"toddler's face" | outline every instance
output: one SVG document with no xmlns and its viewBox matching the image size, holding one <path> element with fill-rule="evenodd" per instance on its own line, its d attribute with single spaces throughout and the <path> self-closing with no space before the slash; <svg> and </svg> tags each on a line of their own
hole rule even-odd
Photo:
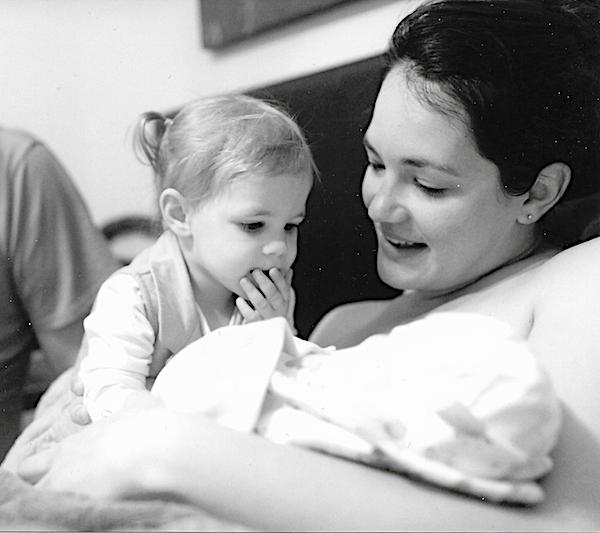
<svg viewBox="0 0 600 533">
<path fill-rule="evenodd" d="M 190 217 L 193 242 L 188 264 L 192 278 L 201 287 L 220 286 L 238 295 L 244 295 L 238 282 L 256 269 L 267 271 L 272 268 L 277 268 L 285 275 L 291 267 L 296 257 L 298 227 L 305 217 L 305 206 L 312 184 L 309 178 L 285 175 L 277 176 L 265 176 L 258 174 L 248 174 L 230 182 L 214 197 L 200 204 Z"/>
</svg>

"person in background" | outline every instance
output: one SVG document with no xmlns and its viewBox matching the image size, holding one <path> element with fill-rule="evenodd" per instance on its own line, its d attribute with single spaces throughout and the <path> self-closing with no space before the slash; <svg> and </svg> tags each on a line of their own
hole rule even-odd
<svg viewBox="0 0 600 533">
<path fill-rule="evenodd" d="M 25 384 L 32 352 L 40 349 L 53 377 L 70 367 L 75 361 L 83 333 L 82 320 L 89 312 L 99 286 L 118 266 L 101 233 L 94 225 L 83 200 L 64 168 L 44 144 L 26 132 L 0 127 L 0 293 L 3 299 L 0 312 L 0 458 L 4 456 L 19 432 Z"/>
<path fill-rule="evenodd" d="M 165 230 L 156 243 L 108 279 L 100 289 L 92 312 L 84 322 L 85 331 L 80 368 L 86 406 L 93 421 L 108 416 L 132 402 L 153 402 L 145 382 L 155 377 L 171 356 L 195 340 L 220 327 L 279 316 L 285 317 L 293 328 L 294 294 L 291 286 L 292 268 L 297 252 L 298 228 L 305 216 L 305 205 L 312 187 L 316 170 L 309 147 L 299 127 L 285 112 L 271 104 L 249 96 L 232 94 L 198 99 L 184 106 L 172 120 L 154 111 L 141 115 L 135 145 L 154 169 L 158 191 L 160 212 Z"/>
</svg>

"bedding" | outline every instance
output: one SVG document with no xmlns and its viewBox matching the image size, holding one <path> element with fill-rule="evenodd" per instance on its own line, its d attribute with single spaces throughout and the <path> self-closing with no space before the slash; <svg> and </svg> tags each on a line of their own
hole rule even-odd
<svg viewBox="0 0 600 533">
<path fill-rule="evenodd" d="M 152 390 L 171 410 L 201 412 L 220 423 L 244 432 L 256 431 L 272 441 L 315 449 L 423 480 L 490 501 L 529 504 L 540 502 L 544 495 L 536 480 L 551 468 L 550 454 L 560 426 L 560 411 L 551 386 L 525 345 L 515 339 L 504 324 L 476 315 L 441 314 L 394 330 L 391 335 L 377 335 L 354 349 L 322 348 L 292 336 L 284 318 L 219 329 L 176 354 L 157 377 Z M 247 531 L 243 526 L 221 520 L 196 508 L 168 501 L 104 501 L 70 493 L 44 491 L 26 483 L 0 467 L 0 530 L 108 530 Z M 62 406 L 70 379 L 68 371 L 52 385 L 38 406 L 43 417 Z"/>
<path fill-rule="evenodd" d="M 55 531 L 59 530 L 86 531 L 249 531 L 237 525 L 218 519 L 193 507 L 177 503 L 161 501 L 126 501 L 118 502 L 95 499 L 71 493 L 42 490 L 33 487 L 7 470 L 0 468 L 0 530 L 21 531 Z"/>
<path fill-rule="evenodd" d="M 39 489 L 24 481 L 13 473 L 17 466 L 21 446 L 26 446 L 26 440 L 21 443 L 18 439 L 13 448 L 0 467 L 0 531 L 189 531 L 251 531 L 243 526 L 216 517 L 196 507 L 166 500 L 130 500 L 117 502 L 92 498 L 79 494 Z M 70 384 L 72 379 L 72 369 L 69 369 L 56 379 L 42 397 L 35 410 L 34 418 L 56 417 L 71 398 Z"/>
<path fill-rule="evenodd" d="M 221 328 L 186 347 L 172 358 L 158 376 L 151 391 L 171 409 L 186 412 L 201 412 L 224 425 L 246 432 L 254 431 L 275 442 L 308 447 L 417 478 L 489 501 L 535 505 L 545 498 L 537 481 L 552 469 L 550 453 L 557 439 L 561 423 L 561 407 L 553 388 L 525 342 L 516 338 L 507 323 L 473 313 L 434 313 L 412 323 L 396 327 L 388 334 L 374 335 L 357 346 L 341 350 L 322 348 L 292 335 L 285 319 L 278 318 L 246 325 Z"/>
</svg>

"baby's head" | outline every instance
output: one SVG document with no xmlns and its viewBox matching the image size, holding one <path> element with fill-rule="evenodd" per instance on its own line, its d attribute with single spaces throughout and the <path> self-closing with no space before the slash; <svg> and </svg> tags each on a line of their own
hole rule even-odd
<svg viewBox="0 0 600 533">
<path fill-rule="evenodd" d="M 158 113 L 142 114 L 136 137 L 137 146 L 154 169 L 160 196 L 159 203 L 164 224 L 179 237 L 192 275 L 195 267 L 208 272 L 232 292 L 239 292 L 239 280 L 255 269 L 266 271 L 276 268 L 286 275 L 296 257 L 297 227 L 304 217 L 305 204 L 316 174 L 316 168 L 308 145 L 301 130 L 287 113 L 269 103 L 244 95 L 226 95 L 197 100 L 183 107 L 171 121 Z"/>
</svg>

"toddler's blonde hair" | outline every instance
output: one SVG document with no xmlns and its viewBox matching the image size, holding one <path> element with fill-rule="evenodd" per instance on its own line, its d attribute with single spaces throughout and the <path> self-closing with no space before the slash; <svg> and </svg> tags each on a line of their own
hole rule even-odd
<svg viewBox="0 0 600 533">
<path fill-rule="evenodd" d="M 310 149 L 300 128 L 287 112 L 275 105 L 247 95 L 231 94 L 199 99 L 187 104 L 171 119 L 158 112 L 148 112 L 141 115 L 135 134 L 134 145 L 135 150 L 154 170 L 158 192 L 170 188 L 176 189 L 189 201 L 198 203 L 216 193 L 228 181 L 249 172 L 267 176 L 288 175 L 314 179 L 318 174 Z"/>
</svg>

